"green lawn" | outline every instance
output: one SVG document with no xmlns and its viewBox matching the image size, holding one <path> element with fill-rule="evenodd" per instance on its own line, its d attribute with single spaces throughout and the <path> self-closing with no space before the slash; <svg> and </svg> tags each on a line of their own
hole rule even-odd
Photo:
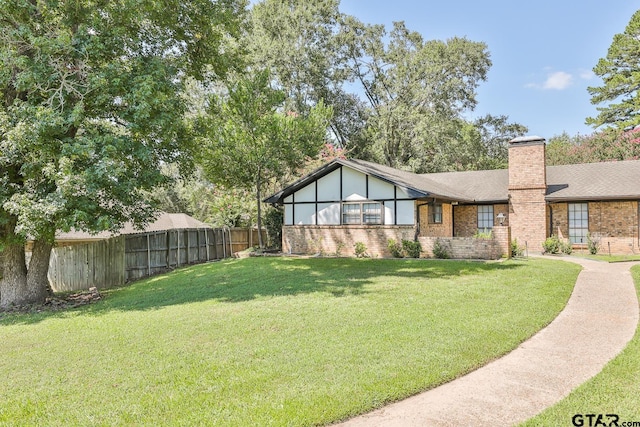
<svg viewBox="0 0 640 427">
<path fill-rule="evenodd" d="M 447 261 L 314 258 L 310 259 L 265 258 L 226 261 L 195 266 L 106 292 L 104 301 L 67 312 L 8 315 L 0 318 L 0 425 L 317 425 L 343 419 L 446 382 L 505 354 L 551 321 L 567 302 L 580 266 L 555 260 L 537 259 L 488 263 Z"/>
<path fill-rule="evenodd" d="M 524 424 L 526 426 L 548 426 L 571 425 L 571 418 L 576 414 L 617 414 L 620 418 L 618 425 L 622 425 L 623 422 L 640 422 L 640 329 L 638 329 L 634 337 L 621 354 L 606 365 L 602 372 L 578 388 L 562 401 Z M 640 266 L 634 266 L 632 272 L 636 286 L 636 290 L 640 292 Z M 605 417 L 601 420 L 608 425 L 613 420 Z M 591 420 L 595 426 L 596 417 Z M 589 420 L 585 417 L 585 427 Z"/>
<path fill-rule="evenodd" d="M 597 255 L 586 254 L 574 253 L 575 256 L 599 261 L 612 262 L 640 261 L 640 255 L 621 255 L 595 254 Z"/>
</svg>

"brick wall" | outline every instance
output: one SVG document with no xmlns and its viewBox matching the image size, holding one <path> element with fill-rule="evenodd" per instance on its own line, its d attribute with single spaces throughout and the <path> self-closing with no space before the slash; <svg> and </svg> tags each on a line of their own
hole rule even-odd
<svg viewBox="0 0 640 427">
<path fill-rule="evenodd" d="M 446 247 L 451 258 L 456 259 L 498 259 L 507 254 L 502 249 L 500 241 L 493 239 L 482 239 L 470 237 L 459 237 L 447 238 L 427 237 L 423 236 L 418 238 L 422 246 L 423 251 L 427 257 L 433 257 L 433 246 L 438 239 L 441 245 Z"/>
<path fill-rule="evenodd" d="M 420 235 L 439 237 L 453 237 L 453 223 L 452 219 L 453 211 L 453 205 L 444 203 L 442 205 L 442 223 L 438 224 L 429 223 L 429 210 L 431 207 L 427 205 L 419 205 L 420 225 Z"/>
<path fill-rule="evenodd" d="M 472 237 L 477 231 L 477 205 L 458 205 L 454 207 L 454 237 Z"/>
<path fill-rule="evenodd" d="M 517 239 L 520 244 L 527 244 L 531 251 L 541 251 L 543 242 L 548 237 L 547 226 L 548 222 L 547 205 L 544 198 L 545 194 L 545 189 L 531 189 L 529 190 L 516 190 L 510 191 L 510 195 L 509 218 L 512 238 Z"/>
<path fill-rule="evenodd" d="M 477 211 L 477 205 L 458 205 L 453 207 L 454 214 L 454 226 L 453 235 L 456 237 L 473 237 L 478 230 Z M 505 226 L 509 226 L 509 205 L 501 204 L 494 205 L 494 226 L 499 226 L 498 214 L 502 212 L 506 216 L 504 224 Z M 421 233 L 423 235 L 429 235 L 431 234 Z"/>
<path fill-rule="evenodd" d="M 387 247 L 389 238 L 399 242 L 403 240 L 413 241 L 415 236 L 415 228 L 411 226 L 385 226 L 381 225 L 371 226 L 356 225 L 342 226 L 316 226 L 307 225 L 303 226 L 283 226 L 283 252 L 297 254 L 313 254 L 317 253 L 334 254 L 338 252 L 343 256 L 354 256 L 354 247 L 357 241 L 366 244 L 368 255 L 378 257 L 392 257 Z"/>
<path fill-rule="evenodd" d="M 588 202 L 589 220 L 589 232 L 596 238 L 600 239 L 600 251 L 607 254 L 610 248 L 612 254 L 627 254 L 640 253 L 638 206 L 638 201 L 605 201 L 601 202 Z M 568 203 L 556 203 L 551 205 L 552 213 L 552 233 L 565 238 L 569 238 L 568 213 Z"/>
<path fill-rule="evenodd" d="M 517 239 L 520 244 L 527 244 L 531 251 L 542 251 L 542 244 L 548 235 L 547 205 L 545 200 L 546 188 L 545 144 L 543 140 L 510 142 L 509 151 L 509 217 L 512 238 Z"/>
</svg>

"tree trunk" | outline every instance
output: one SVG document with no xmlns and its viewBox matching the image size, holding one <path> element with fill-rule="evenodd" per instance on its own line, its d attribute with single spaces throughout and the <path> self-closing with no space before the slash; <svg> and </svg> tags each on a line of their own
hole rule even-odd
<svg viewBox="0 0 640 427">
<path fill-rule="evenodd" d="M 264 250 L 264 244 L 262 234 L 262 224 L 261 211 L 262 213 L 261 206 L 261 199 L 260 182 L 259 179 L 256 188 L 257 213 L 257 221 L 258 235 L 259 247 Z"/>
<path fill-rule="evenodd" d="M 28 268 L 27 277 L 27 286 L 30 301 L 34 303 L 41 303 L 45 301 L 46 297 L 52 294 L 48 279 L 49 261 L 53 245 L 50 241 L 44 240 L 35 240 L 32 255 Z"/>
<path fill-rule="evenodd" d="M 7 309 L 13 305 L 18 306 L 30 303 L 27 282 L 27 272 L 25 258 L 25 249 L 23 243 L 12 242 L 5 245 L 2 258 L 3 264 L 2 273 L 3 275 L 0 281 L 0 309 Z"/>
</svg>

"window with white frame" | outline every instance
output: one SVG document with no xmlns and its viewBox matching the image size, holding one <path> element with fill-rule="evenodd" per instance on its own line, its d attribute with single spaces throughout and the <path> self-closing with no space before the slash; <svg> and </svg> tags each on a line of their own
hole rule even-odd
<svg viewBox="0 0 640 427">
<path fill-rule="evenodd" d="M 478 230 L 482 231 L 487 230 L 491 230 L 494 225 L 494 212 L 493 205 L 478 205 L 477 218 Z"/>
<path fill-rule="evenodd" d="M 383 216 L 382 203 L 378 202 L 358 202 L 356 203 L 344 203 L 342 206 L 342 224 L 383 224 Z"/>
<path fill-rule="evenodd" d="M 568 203 L 569 241 L 575 244 L 587 244 L 588 222 L 588 203 Z"/>
<path fill-rule="evenodd" d="M 428 205 L 429 212 L 428 210 L 428 213 L 429 223 L 434 224 L 441 224 L 443 216 L 442 205 L 441 203 L 432 203 Z"/>
</svg>

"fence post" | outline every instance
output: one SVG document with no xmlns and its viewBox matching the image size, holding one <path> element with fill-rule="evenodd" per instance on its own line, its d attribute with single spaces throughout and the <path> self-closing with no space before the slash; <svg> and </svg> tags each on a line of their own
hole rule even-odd
<svg viewBox="0 0 640 427">
<path fill-rule="evenodd" d="M 208 229 L 205 229 L 205 239 L 206 251 L 207 263 L 210 259 L 209 245 L 208 233 Z"/>
<path fill-rule="evenodd" d="M 179 267 L 180 265 L 180 231 L 176 229 L 177 241 L 176 262 L 176 267 Z"/>
<path fill-rule="evenodd" d="M 150 240 L 150 234 L 148 233 L 146 234 L 147 248 L 147 254 L 148 272 L 148 276 L 151 276 L 151 259 Z"/>
<path fill-rule="evenodd" d="M 167 248 L 166 257 L 166 267 L 169 271 L 170 267 L 170 233 L 167 229 L 165 232 L 166 250 Z"/>
</svg>

